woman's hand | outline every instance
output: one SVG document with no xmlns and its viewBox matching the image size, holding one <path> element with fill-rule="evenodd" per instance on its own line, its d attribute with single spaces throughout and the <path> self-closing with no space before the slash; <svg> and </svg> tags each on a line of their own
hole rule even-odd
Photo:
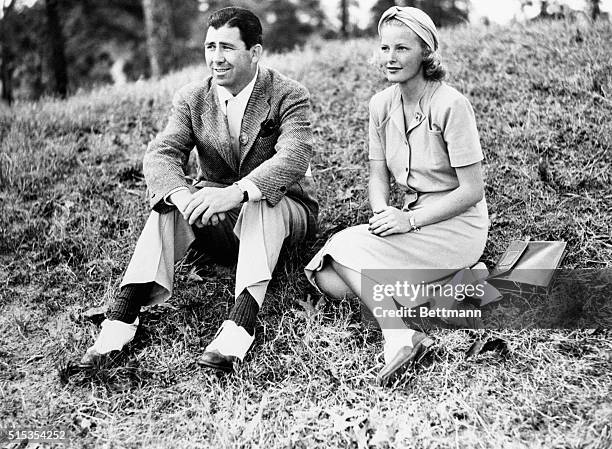
<svg viewBox="0 0 612 449">
<path fill-rule="evenodd" d="M 374 234 L 383 237 L 395 234 L 405 233 L 410 231 L 411 227 L 408 213 L 391 206 L 387 206 L 374 212 L 374 216 L 369 221 L 369 231 Z"/>
</svg>

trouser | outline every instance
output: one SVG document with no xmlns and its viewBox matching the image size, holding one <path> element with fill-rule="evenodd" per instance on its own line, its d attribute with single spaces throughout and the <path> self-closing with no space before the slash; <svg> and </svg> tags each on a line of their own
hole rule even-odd
<svg viewBox="0 0 612 449">
<path fill-rule="evenodd" d="M 175 270 L 175 263 L 181 260 L 193 243 L 197 241 L 197 247 L 212 257 L 227 258 L 228 254 L 237 257 L 235 297 L 246 289 L 261 306 L 270 280 L 284 242 L 293 244 L 303 240 L 307 233 L 308 212 L 304 206 L 290 198 L 284 197 L 276 206 L 271 207 L 265 200 L 245 203 L 239 208 L 227 212 L 225 220 L 214 226 L 192 227 L 176 209 L 163 215 L 153 211 L 150 215 L 140 236 L 134 252 L 121 283 L 121 287 L 132 284 L 154 283 L 149 299 L 143 301 L 143 305 L 157 304 L 168 300 L 172 295 Z"/>
</svg>

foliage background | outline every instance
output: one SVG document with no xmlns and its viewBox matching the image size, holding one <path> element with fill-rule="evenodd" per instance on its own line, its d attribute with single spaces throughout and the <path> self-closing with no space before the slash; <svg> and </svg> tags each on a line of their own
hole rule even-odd
<svg viewBox="0 0 612 449">
<path fill-rule="evenodd" d="M 46 95 L 66 96 L 76 91 L 110 83 L 118 84 L 159 75 L 203 62 L 203 42 L 207 19 L 212 11 L 231 5 L 247 7 L 260 17 L 264 26 L 264 40 L 267 51 L 284 52 L 323 39 L 376 35 L 376 24 L 382 12 L 392 5 L 416 6 L 426 11 L 440 28 L 480 20 L 475 0 L 337 0 L 322 2 L 318 0 L 53 0 L 2 0 L 0 12 L 0 81 L 2 88 L 2 100 L 10 104 L 14 100 L 34 100 Z M 567 4 L 578 5 L 581 0 L 500 0 L 498 3 L 513 4 L 517 13 L 529 9 L 536 18 L 589 16 L 607 21 L 609 14 L 599 8 L 601 0 L 582 0 L 585 13 L 571 8 Z M 363 21 L 361 15 L 369 15 L 369 21 Z"/>
</svg>

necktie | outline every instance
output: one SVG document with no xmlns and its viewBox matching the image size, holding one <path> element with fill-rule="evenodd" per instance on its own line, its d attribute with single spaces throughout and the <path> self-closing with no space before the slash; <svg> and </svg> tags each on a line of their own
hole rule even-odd
<svg viewBox="0 0 612 449">
<path fill-rule="evenodd" d="M 239 139 L 241 124 L 241 119 L 240 114 L 238 110 L 238 106 L 237 102 L 233 99 L 226 100 L 226 114 L 228 123 L 232 146 L 235 155 L 238 157 L 240 156 L 240 144 Z"/>
</svg>

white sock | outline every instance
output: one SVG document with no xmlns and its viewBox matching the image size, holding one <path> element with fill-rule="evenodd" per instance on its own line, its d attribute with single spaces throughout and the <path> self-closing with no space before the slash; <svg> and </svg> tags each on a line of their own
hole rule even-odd
<svg viewBox="0 0 612 449">
<path fill-rule="evenodd" d="M 254 336 L 249 335 L 243 327 L 235 325 L 237 324 L 229 319 L 223 322 L 218 333 L 211 343 L 206 347 L 205 351 L 211 351 L 216 350 L 223 355 L 229 355 L 237 357 L 242 361 L 254 341 Z"/>
<path fill-rule="evenodd" d="M 120 350 L 134 338 L 139 322 L 138 316 L 133 323 L 129 324 L 116 320 L 110 320 L 106 319 L 102 324 L 102 328 L 95 343 L 89 348 L 96 351 L 100 354 L 105 354 L 114 350 Z"/>
</svg>

